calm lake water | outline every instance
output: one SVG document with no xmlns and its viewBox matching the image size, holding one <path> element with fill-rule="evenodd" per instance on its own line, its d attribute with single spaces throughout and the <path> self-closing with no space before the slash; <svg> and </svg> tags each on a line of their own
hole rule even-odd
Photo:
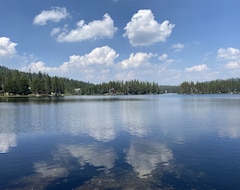
<svg viewBox="0 0 240 190">
<path fill-rule="evenodd" d="M 161 189 L 240 189 L 240 95 L 169 95 L 129 96 L 77 96 L 73 97 L 33 99 L 29 98 L 15 98 L 0 99 L 0 189 L 54 189 L 58 190 L 65 189 Z"/>
</svg>

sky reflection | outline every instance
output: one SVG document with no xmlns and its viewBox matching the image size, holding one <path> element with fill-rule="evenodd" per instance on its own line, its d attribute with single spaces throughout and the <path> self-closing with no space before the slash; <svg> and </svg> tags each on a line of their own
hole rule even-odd
<svg viewBox="0 0 240 190">
<path fill-rule="evenodd" d="M 48 180 L 50 179 L 54 179 L 64 176 L 68 173 L 67 169 L 57 164 L 55 164 L 51 165 L 44 161 L 42 161 L 34 163 L 34 168 L 36 173 L 40 175 L 41 178 L 47 178 Z"/>
<path fill-rule="evenodd" d="M 162 144 L 150 141 L 142 140 L 143 141 L 139 141 L 131 142 L 129 150 L 127 151 L 126 160 L 133 168 L 134 170 L 140 178 L 145 178 L 151 176 L 152 171 L 158 167 L 158 166 L 163 167 L 167 167 L 172 159 L 173 159 L 173 155 L 172 151 Z"/>
<path fill-rule="evenodd" d="M 116 156 L 113 149 L 104 147 L 98 144 L 87 145 L 83 144 L 85 145 L 65 145 L 60 148 L 66 149 L 69 152 L 71 156 L 77 159 L 80 166 L 83 167 L 87 164 L 91 165 L 98 168 L 98 167 L 103 168 L 105 172 L 107 172 L 112 168 L 114 167 L 114 164 Z"/>
<path fill-rule="evenodd" d="M 107 101 L 108 97 L 104 97 L 104 101 L 100 99 L 93 101 L 89 99 L 77 101 L 83 97 L 74 97 L 75 101 L 64 101 L 56 103 L 21 103 L 3 107 L 6 111 L 0 107 L 0 120 L 5 122 L 0 127 L 0 154 L 1 163 L 7 163 L 1 165 L 2 177 L 9 173 L 5 180 L 9 184 L 20 184 L 27 189 L 33 188 L 38 189 L 57 189 L 63 184 L 69 189 L 82 186 L 95 188 L 98 183 L 105 181 L 106 188 L 112 179 L 112 188 L 121 187 L 134 181 L 134 188 L 147 182 L 150 188 L 152 183 L 159 184 L 167 176 L 172 175 L 172 181 L 166 183 L 178 183 L 180 179 L 187 183 L 190 179 L 195 178 L 194 183 L 199 184 L 201 179 L 218 176 L 222 167 L 225 167 L 230 174 L 229 176 L 235 176 L 230 170 L 234 170 L 239 174 L 237 166 L 239 159 L 238 145 L 240 137 L 239 101 L 228 99 L 224 99 L 193 96 L 163 95 L 161 96 L 148 96 L 142 101 L 129 97 L 130 101 L 123 99 Z M 227 157 L 231 158 L 230 162 L 226 159 Z M 7 116 L 9 112 L 9 118 L 2 118 Z M 24 167 L 27 171 L 22 173 Z"/>
<path fill-rule="evenodd" d="M 71 183 L 76 183 L 75 180 L 79 181 L 79 183 L 83 183 L 80 181 L 85 181 L 79 176 L 87 176 L 91 177 L 98 172 L 102 172 L 108 174 L 115 164 L 115 161 L 117 157 L 115 153 L 113 148 L 107 147 L 103 144 L 95 143 L 88 143 L 83 141 L 79 144 L 64 144 L 58 143 L 57 149 L 53 149 L 49 158 L 44 155 L 40 156 L 38 161 L 33 162 L 33 171 L 32 175 L 26 176 L 17 180 L 17 183 L 22 184 L 26 187 L 30 187 L 38 189 L 45 189 L 49 188 L 52 184 L 56 184 L 62 180 L 62 179 L 66 179 L 66 184 L 70 183 L 69 184 L 68 188 L 71 187 Z M 89 166 L 92 166 L 91 171 L 89 170 Z M 52 186 L 57 189 L 58 185 Z M 45 158 L 46 159 L 40 159 Z"/>
<path fill-rule="evenodd" d="M 17 146 L 16 134 L 12 133 L 4 133 L 0 134 L 0 153 L 7 153 L 11 150 L 9 149 Z"/>
<path fill-rule="evenodd" d="M 142 137 L 150 135 L 154 132 L 160 132 L 166 136 L 170 136 L 175 139 L 177 143 L 182 143 L 188 139 L 192 134 L 204 134 L 213 131 L 221 137 L 240 138 L 240 133 L 239 104 L 238 99 L 224 98 L 216 97 L 214 98 L 206 96 L 202 97 L 196 96 L 187 97 L 175 96 L 147 96 L 139 96 L 142 98 L 129 97 L 125 98 L 99 97 L 74 97 L 74 101 L 70 101 L 69 97 L 60 103 L 56 103 L 50 102 L 49 104 L 43 103 L 43 104 L 34 102 L 13 104 L 14 103 L 2 103 L 0 118 L 2 122 L 0 129 L 0 133 L 5 134 L 0 138 L 1 146 L 1 152 L 8 151 L 8 147 L 12 147 L 16 146 L 14 139 L 17 133 L 39 133 L 58 132 L 69 133 L 73 135 L 88 135 L 99 141 L 106 142 L 114 140 L 120 131 L 125 131 L 133 136 Z M 10 134 L 9 138 L 4 137 L 8 134 Z"/>
</svg>

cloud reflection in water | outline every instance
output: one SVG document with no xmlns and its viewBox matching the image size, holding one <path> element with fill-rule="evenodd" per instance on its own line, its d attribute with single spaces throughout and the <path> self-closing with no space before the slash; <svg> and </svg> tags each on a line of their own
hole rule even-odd
<svg viewBox="0 0 240 190">
<path fill-rule="evenodd" d="M 34 163 L 34 168 L 36 173 L 40 175 L 40 176 L 44 178 L 49 178 L 47 179 L 51 178 L 53 179 L 64 176 L 65 175 L 68 173 L 66 168 L 62 167 L 59 165 L 51 165 L 47 163 L 42 161 L 43 162 L 38 162 Z"/>
<path fill-rule="evenodd" d="M 126 159 L 128 164 L 132 165 L 133 168 L 140 178 L 145 178 L 150 175 L 151 175 L 152 171 L 157 168 L 160 163 L 162 166 L 166 166 L 170 164 L 169 163 L 173 158 L 173 154 L 171 150 L 169 149 L 164 145 L 159 143 L 148 141 L 142 141 L 138 142 L 132 142 L 129 149 L 127 153 Z"/>
<path fill-rule="evenodd" d="M 8 153 L 11 147 L 16 147 L 17 145 L 16 138 L 16 134 L 12 133 L 4 133 L 0 134 L 0 153 Z"/>
<path fill-rule="evenodd" d="M 107 172 L 110 170 L 109 169 L 113 168 L 115 160 L 116 157 L 113 149 L 109 148 L 101 147 L 101 146 L 97 144 L 92 144 L 94 145 L 79 145 L 81 146 L 73 145 L 66 145 L 62 147 L 67 150 L 70 154 L 72 157 L 77 158 L 78 162 L 79 162 L 80 166 L 85 166 L 83 165 L 89 164 L 95 167 L 103 167 L 105 172 Z"/>
</svg>

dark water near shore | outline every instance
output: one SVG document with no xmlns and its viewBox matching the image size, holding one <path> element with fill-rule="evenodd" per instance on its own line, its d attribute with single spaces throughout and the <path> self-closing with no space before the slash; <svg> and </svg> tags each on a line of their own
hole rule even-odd
<svg viewBox="0 0 240 190">
<path fill-rule="evenodd" d="M 240 189 L 240 95 L 169 95 L 137 96 L 84 96 L 36 99 L 32 98 L 16 98 L 0 99 L 0 189 L 104 189 Z"/>
</svg>

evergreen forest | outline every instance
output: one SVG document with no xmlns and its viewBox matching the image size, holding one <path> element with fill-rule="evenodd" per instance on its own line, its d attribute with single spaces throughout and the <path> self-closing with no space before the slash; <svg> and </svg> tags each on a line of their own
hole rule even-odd
<svg viewBox="0 0 240 190">
<path fill-rule="evenodd" d="M 206 82 L 195 82 L 197 83 L 191 82 L 183 82 L 179 87 L 178 93 L 183 94 L 215 94 L 228 93 L 239 94 L 240 92 L 240 79 L 234 78 L 230 79 L 224 80 L 217 80 Z"/>
<path fill-rule="evenodd" d="M 173 93 L 186 94 L 210 94 L 229 93 L 240 94 L 240 79 L 236 78 L 229 79 L 225 80 L 217 80 L 205 82 L 184 82 L 177 86 L 160 85 L 155 82 L 143 82 L 138 80 L 124 81 L 110 81 L 106 83 L 96 84 L 70 79 L 64 77 L 50 76 L 47 74 L 39 72 L 37 73 L 23 72 L 16 70 L 9 69 L 3 66 L 0 66 L 0 96 L 19 95 L 35 95 L 56 96 L 65 94 L 66 95 L 100 95 L 104 94 L 111 95 L 124 95 L 151 94 Z"/>
<path fill-rule="evenodd" d="M 112 94 L 125 94 L 123 95 L 132 94 L 158 94 L 168 92 L 176 93 L 179 87 L 175 86 L 159 86 L 159 84 L 154 82 L 142 82 L 137 80 L 127 81 L 111 81 L 107 83 L 95 84 L 90 83 L 81 81 L 74 80 L 62 77 L 53 76 L 53 77 L 41 72 L 35 73 L 31 73 L 23 72 L 16 70 L 12 70 L 2 66 L 0 66 L 0 94 L 3 95 L 31 95 L 29 94 L 50 96 L 56 95 L 56 96 L 64 94 L 69 95 L 89 95 Z"/>
</svg>

